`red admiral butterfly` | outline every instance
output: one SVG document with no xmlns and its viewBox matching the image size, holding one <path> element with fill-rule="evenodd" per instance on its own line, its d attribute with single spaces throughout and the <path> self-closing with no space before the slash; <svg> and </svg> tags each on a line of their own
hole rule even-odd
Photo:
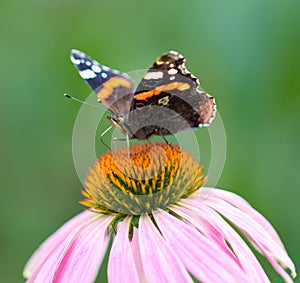
<svg viewBox="0 0 300 283">
<path fill-rule="evenodd" d="M 199 89 L 199 80 L 186 69 L 184 57 L 177 52 L 171 51 L 159 57 L 145 74 L 139 84 L 135 88 L 132 80 L 128 75 L 112 69 L 100 64 L 82 52 L 76 50 L 72 50 L 71 55 L 71 59 L 77 68 L 81 77 L 86 80 L 89 85 L 95 92 L 99 100 L 111 111 L 113 115 L 108 117 L 112 125 L 120 130 L 128 137 L 132 139 L 147 139 L 153 135 L 159 135 L 163 136 L 175 133 L 188 128 L 195 128 L 209 125 L 215 117 L 216 109 L 215 101 L 213 97 Z"/>
</svg>

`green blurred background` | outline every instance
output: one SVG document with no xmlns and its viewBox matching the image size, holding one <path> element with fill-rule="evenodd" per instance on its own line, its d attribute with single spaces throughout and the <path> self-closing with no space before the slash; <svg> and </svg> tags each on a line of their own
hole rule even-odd
<svg viewBox="0 0 300 283">
<path fill-rule="evenodd" d="M 63 93 L 67 92 L 83 100 L 91 92 L 69 60 L 70 48 L 82 49 L 102 63 L 124 71 L 147 68 L 163 52 L 173 49 L 180 51 L 186 56 L 189 69 L 200 78 L 203 87 L 216 97 L 225 128 L 228 142 L 226 164 L 218 186 L 240 194 L 269 219 L 278 231 L 296 265 L 300 266 L 300 181 L 299 174 L 300 69 L 299 53 L 300 47 L 300 2 L 296 0 L 278 1 L 257 0 L 251 1 L 196 0 L 192 1 L 146 1 L 132 0 L 128 1 L 36 0 L 2 0 L 0 4 L 1 40 L 0 46 L 1 62 L 0 68 L 1 106 L 0 120 L 1 126 L 1 183 L 0 282 L 23 282 L 22 269 L 28 257 L 43 240 L 65 221 L 83 209 L 78 203 L 82 186 L 75 172 L 72 156 L 72 132 L 77 113 L 81 105 L 63 98 Z M 273 282 L 283 282 L 266 262 L 261 260 Z"/>
</svg>

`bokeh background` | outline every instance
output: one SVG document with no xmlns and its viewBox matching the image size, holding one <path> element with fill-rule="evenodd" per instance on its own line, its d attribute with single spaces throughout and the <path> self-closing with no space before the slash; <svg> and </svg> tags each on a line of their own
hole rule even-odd
<svg viewBox="0 0 300 283">
<path fill-rule="evenodd" d="M 241 1 L 236 0 L 150 1 L 130 0 L 126 1 L 82 0 L 1 0 L 0 5 L 0 38 L 1 140 L 1 180 L 0 281 L 7 283 L 23 282 L 22 269 L 28 257 L 43 240 L 65 221 L 83 209 L 79 204 L 81 185 L 74 168 L 72 156 L 72 130 L 80 104 L 63 98 L 63 93 L 67 92 L 83 100 L 91 93 L 69 60 L 70 49 L 77 48 L 85 51 L 105 64 L 124 71 L 147 68 L 163 52 L 174 49 L 183 53 L 187 59 L 187 65 L 192 72 L 200 77 L 203 88 L 216 97 L 227 135 L 227 158 L 224 171 L 217 186 L 236 192 L 245 198 L 271 221 L 278 231 L 296 265 L 300 266 L 300 152 L 299 148 L 300 94 L 300 1 L 263 0 Z M 263 258 L 259 257 L 273 282 L 283 282 Z M 101 154 L 106 151 L 98 144 Z M 105 282 L 100 275 L 97 282 Z"/>
</svg>

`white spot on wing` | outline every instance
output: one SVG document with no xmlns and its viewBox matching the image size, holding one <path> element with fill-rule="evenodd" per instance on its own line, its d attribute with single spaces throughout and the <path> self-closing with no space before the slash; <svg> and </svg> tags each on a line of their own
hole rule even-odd
<svg viewBox="0 0 300 283">
<path fill-rule="evenodd" d="M 79 65 L 80 63 L 80 59 L 76 59 L 72 56 L 70 57 L 72 62 L 73 63 L 76 65 Z"/>
<path fill-rule="evenodd" d="M 86 61 L 86 65 L 89 66 L 93 65 L 92 64 L 90 61 Z"/>
<path fill-rule="evenodd" d="M 80 57 L 86 57 L 86 54 L 85 53 L 75 49 L 72 49 L 72 54 L 75 54 Z"/>
<path fill-rule="evenodd" d="M 173 80 L 175 79 L 175 76 L 172 76 L 168 79 Z"/>
<path fill-rule="evenodd" d="M 83 70 L 79 72 L 81 77 L 84 79 L 91 79 L 96 77 L 96 74 L 91 70 L 89 69 L 85 69 L 87 70 Z"/>
<path fill-rule="evenodd" d="M 164 97 L 158 100 L 158 104 L 160 104 L 164 106 L 167 106 L 169 102 L 169 97 L 167 96 L 165 97 Z"/>
<path fill-rule="evenodd" d="M 92 65 L 91 69 L 96 73 L 100 73 L 102 71 L 100 67 L 97 65 Z"/>
<path fill-rule="evenodd" d="M 168 72 L 169 75 L 175 75 L 178 71 L 175 69 L 170 69 Z"/>
<path fill-rule="evenodd" d="M 103 73 L 100 75 L 104 78 L 107 78 L 109 76 L 105 73 Z"/>
<path fill-rule="evenodd" d="M 159 72 L 149 72 L 144 75 L 144 79 L 148 80 L 155 79 L 159 79 L 163 78 L 163 72 L 157 71 Z"/>
</svg>

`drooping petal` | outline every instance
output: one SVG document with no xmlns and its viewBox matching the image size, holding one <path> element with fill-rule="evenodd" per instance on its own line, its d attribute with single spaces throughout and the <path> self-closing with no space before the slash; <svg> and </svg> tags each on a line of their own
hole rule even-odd
<svg viewBox="0 0 300 283">
<path fill-rule="evenodd" d="M 283 278 L 285 282 L 289 283 L 293 283 L 294 282 L 282 266 L 272 257 L 268 254 L 264 254 L 264 255 L 266 258 L 271 264 L 278 274 Z M 297 275 L 292 273 L 291 275 L 293 279 L 296 277 L 296 276 Z"/>
<path fill-rule="evenodd" d="M 35 271 L 49 256 L 51 254 L 57 250 L 58 246 L 62 243 L 68 241 L 66 240 L 72 241 L 73 236 L 84 226 L 96 217 L 100 217 L 94 213 L 88 211 L 84 211 L 71 219 L 67 222 L 61 227 L 53 234 L 49 238 L 45 240 L 29 259 L 24 268 L 23 275 L 25 278 L 29 278 Z M 64 245 L 67 246 L 67 244 Z"/>
<path fill-rule="evenodd" d="M 108 282 L 117 283 L 140 283 L 139 278 L 131 246 L 128 235 L 129 231 L 129 227 L 131 219 L 129 217 L 121 221 L 118 225 L 117 233 L 112 246 L 109 257 L 108 268 Z"/>
<path fill-rule="evenodd" d="M 112 218 L 111 216 L 102 216 L 91 223 L 82 230 L 80 232 L 71 244 L 69 248 L 55 273 L 54 282 L 79 282 L 92 283 L 96 278 L 109 242 L 109 237 L 107 234 L 107 228 Z"/>
<path fill-rule="evenodd" d="M 147 282 L 152 283 L 182 282 L 183 283 L 187 282 L 192 283 L 193 281 L 187 271 L 178 257 L 173 251 L 154 225 L 151 219 L 146 215 L 141 216 L 139 223 L 138 235 L 140 251 L 144 270 L 146 276 Z"/>
<path fill-rule="evenodd" d="M 228 195 L 220 190 L 214 190 L 210 196 L 203 201 L 204 203 L 220 213 L 240 229 L 248 239 L 252 242 L 254 247 L 258 249 L 270 262 L 273 266 L 275 270 L 281 274 L 284 269 L 270 260 L 272 258 L 279 262 L 282 265 L 290 269 L 292 273 L 292 276 L 296 276 L 295 267 L 288 255 L 278 235 L 268 221 L 245 201 L 231 193 L 233 201 L 232 202 Z M 289 283 L 293 281 L 285 281 Z"/>
<path fill-rule="evenodd" d="M 215 228 L 213 223 L 212 223 L 206 218 L 202 215 L 194 211 L 195 208 L 191 205 L 191 208 L 186 201 L 190 201 L 190 199 L 185 199 L 177 204 L 170 207 L 171 210 L 183 218 L 183 221 L 187 222 L 190 226 L 195 228 L 199 230 L 204 236 L 208 238 L 217 245 L 225 252 L 234 260 L 238 263 L 239 262 L 234 253 L 230 250 L 222 233 Z"/>
<path fill-rule="evenodd" d="M 225 190 L 217 189 L 213 189 L 209 188 L 209 190 L 213 192 L 213 196 L 217 197 L 226 201 L 233 205 L 246 213 L 250 213 L 257 222 L 264 227 L 264 229 L 269 231 L 269 233 L 276 242 L 283 247 L 284 247 L 279 236 L 271 224 L 266 219 L 266 218 L 261 215 L 258 211 L 254 210 L 252 206 L 244 199 L 238 195 L 234 193 Z"/>
<path fill-rule="evenodd" d="M 37 267 L 34 272 L 29 278 L 26 282 L 27 283 L 53 283 L 54 281 L 55 272 L 62 260 L 65 254 L 72 242 L 79 232 L 77 230 L 77 233 L 73 234 L 73 233 L 66 237 L 66 240 L 58 245 L 45 260 L 38 265 L 38 269 Z"/>
<path fill-rule="evenodd" d="M 100 216 L 96 214 L 89 212 L 92 216 L 92 219 L 89 214 L 85 219 L 86 223 L 72 228 L 75 230 L 68 229 L 64 230 L 69 232 L 69 234 L 63 233 L 59 230 L 53 235 L 65 236 L 65 239 L 60 238 L 61 242 L 53 240 L 54 242 L 58 243 L 51 252 L 38 267 L 26 283 L 34 283 L 73 282 L 83 282 L 79 280 L 88 270 L 89 274 L 85 278 L 84 282 L 93 282 L 94 278 L 97 274 L 99 265 L 107 247 L 108 239 L 101 239 L 101 235 L 104 235 L 108 224 L 111 220 L 111 217 Z M 78 275 L 79 281 L 74 281 L 68 279 L 70 278 L 76 278 Z M 89 266 L 88 268 L 81 266 L 87 262 L 88 262 Z M 65 229 L 64 225 L 61 229 Z M 98 253 L 94 255 L 93 252 Z M 77 275 L 79 271 L 81 274 Z"/>
<path fill-rule="evenodd" d="M 139 244 L 138 233 L 138 229 L 134 227 L 133 232 L 133 237 L 131 243 L 132 252 L 134 257 L 135 264 L 137 269 L 140 281 L 141 282 L 146 282 L 146 279 L 145 274 L 143 268 L 142 261 Z"/>
<path fill-rule="evenodd" d="M 212 209 L 202 204 L 202 205 L 197 201 L 189 199 L 186 199 L 181 202 L 184 207 L 178 206 L 173 208 L 172 210 L 185 219 L 190 222 L 195 224 L 200 231 L 203 221 L 208 223 L 212 234 L 216 233 L 222 237 L 223 241 L 218 241 L 217 243 L 221 244 L 220 246 L 225 252 L 229 253 L 229 246 L 225 243 L 229 243 L 230 246 L 234 253 L 234 255 L 238 260 L 251 282 L 270 282 L 267 276 L 253 253 L 247 245 L 243 240 L 229 224 L 217 213 Z"/>
<path fill-rule="evenodd" d="M 181 259 L 185 266 L 198 280 L 209 283 L 222 282 L 238 283 L 243 282 L 251 282 L 237 262 L 217 245 L 194 228 L 182 221 L 167 213 L 161 213 L 153 214 L 157 224 L 164 237 L 180 259 Z"/>
</svg>

